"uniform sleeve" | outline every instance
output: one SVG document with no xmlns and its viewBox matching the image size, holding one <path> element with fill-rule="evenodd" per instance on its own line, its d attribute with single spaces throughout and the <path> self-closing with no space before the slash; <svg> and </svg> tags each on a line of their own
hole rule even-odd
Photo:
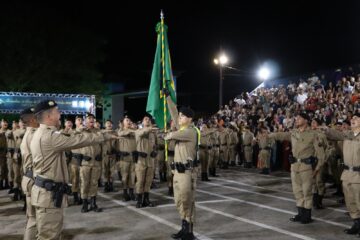
<svg viewBox="0 0 360 240">
<path fill-rule="evenodd" d="M 171 132 L 167 135 L 166 135 L 164 139 L 167 140 L 171 140 L 186 141 L 193 141 L 194 139 L 194 135 L 190 129 L 185 130 L 172 132 Z"/>
<path fill-rule="evenodd" d="M 321 138 L 317 133 L 314 140 L 314 142 L 315 156 L 317 157 L 318 161 L 316 166 L 315 171 L 319 171 L 322 166 L 324 165 L 325 161 L 325 150 L 322 143 Z"/>
<path fill-rule="evenodd" d="M 283 132 L 279 133 L 271 133 L 267 136 L 270 138 L 278 141 L 291 141 L 291 133 L 289 132 Z"/>
<path fill-rule="evenodd" d="M 52 132 L 49 141 L 44 141 L 48 144 L 54 149 L 58 151 L 63 151 L 72 149 L 81 148 L 89 145 L 98 144 L 106 140 L 110 139 L 110 135 L 99 133 L 75 134 L 77 135 L 66 136 L 60 133 L 56 132 Z"/>
<path fill-rule="evenodd" d="M 129 129 L 125 129 L 123 130 L 122 130 L 118 132 L 118 136 L 122 137 L 130 135 L 134 133 L 136 131 Z"/>
<path fill-rule="evenodd" d="M 177 108 L 175 104 L 172 100 L 170 96 L 167 97 L 167 102 L 169 110 L 171 117 L 174 122 L 177 129 L 181 128 L 180 127 L 177 120 L 179 116 L 179 114 L 177 110 Z"/>
<path fill-rule="evenodd" d="M 136 138 L 141 138 L 149 134 L 151 130 L 151 128 L 145 127 L 146 128 L 139 129 L 135 131 L 135 134 Z"/>
<path fill-rule="evenodd" d="M 345 139 L 345 135 L 344 132 L 333 129 L 329 129 L 331 128 L 327 129 L 326 128 L 325 134 L 327 138 L 331 140 L 342 141 Z"/>
</svg>

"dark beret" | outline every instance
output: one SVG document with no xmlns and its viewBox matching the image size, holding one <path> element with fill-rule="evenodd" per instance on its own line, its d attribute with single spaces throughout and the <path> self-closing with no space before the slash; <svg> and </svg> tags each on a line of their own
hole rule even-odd
<svg viewBox="0 0 360 240">
<path fill-rule="evenodd" d="M 37 104 L 34 108 L 34 114 L 38 114 L 42 112 L 53 108 L 57 106 L 57 103 L 53 100 L 46 100 L 44 101 L 43 101 Z"/>
<path fill-rule="evenodd" d="M 33 107 L 31 108 L 27 108 L 23 110 L 20 112 L 20 116 L 31 114 L 34 114 L 35 109 Z"/>
<path fill-rule="evenodd" d="M 322 125 L 322 120 L 318 118 L 313 118 L 312 120 L 317 122 L 318 125 Z"/>
<path fill-rule="evenodd" d="M 86 118 L 92 117 L 95 118 L 95 115 L 89 112 L 88 111 L 85 115 Z"/>
<path fill-rule="evenodd" d="M 179 109 L 179 113 L 180 112 L 184 115 L 189 118 L 194 118 L 195 113 L 194 112 L 191 108 L 187 107 L 182 107 Z"/>
<path fill-rule="evenodd" d="M 308 121 L 310 121 L 310 119 L 309 115 L 305 112 L 301 112 L 297 115 Z"/>
</svg>

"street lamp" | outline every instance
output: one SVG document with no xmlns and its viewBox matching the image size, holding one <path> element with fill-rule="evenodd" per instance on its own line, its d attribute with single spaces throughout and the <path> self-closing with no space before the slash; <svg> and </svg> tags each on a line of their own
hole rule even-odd
<svg viewBox="0 0 360 240">
<path fill-rule="evenodd" d="M 214 59 L 214 63 L 217 65 L 219 65 L 219 73 L 220 77 L 219 82 L 219 110 L 222 107 L 223 103 L 223 75 L 222 70 L 223 72 L 223 67 L 228 63 L 228 59 L 226 55 L 225 54 L 221 54 L 219 57 Z"/>
<path fill-rule="evenodd" d="M 270 75 L 271 74 L 269 69 L 267 67 L 263 67 L 261 68 L 260 68 L 258 72 L 258 76 L 261 80 L 265 81 L 269 79 Z"/>
</svg>

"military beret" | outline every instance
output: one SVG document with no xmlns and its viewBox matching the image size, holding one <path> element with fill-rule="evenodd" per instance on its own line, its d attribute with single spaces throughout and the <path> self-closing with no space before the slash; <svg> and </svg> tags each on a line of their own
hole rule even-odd
<svg viewBox="0 0 360 240">
<path fill-rule="evenodd" d="M 131 120 L 131 117 L 129 115 L 125 115 L 123 116 L 125 117 L 121 118 L 121 122 L 123 122 L 125 118 L 127 118 Z"/>
<path fill-rule="evenodd" d="M 360 117 L 360 112 L 358 111 L 356 112 L 355 112 L 353 116 Z"/>
<path fill-rule="evenodd" d="M 297 115 L 308 121 L 310 121 L 310 119 L 309 115 L 305 112 L 301 112 Z"/>
<path fill-rule="evenodd" d="M 318 118 L 313 118 L 312 120 L 316 122 L 317 122 L 318 125 L 322 125 L 322 120 Z"/>
<path fill-rule="evenodd" d="M 195 114 L 193 110 L 191 108 L 187 107 L 182 107 L 179 109 L 179 113 L 180 112 L 184 115 L 189 118 L 193 118 Z"/>
<path fill-rule="evenodd" d="M 345 120 L 344 122 L 343 120 L 343 124 L 346 124 L 350 126 L 351 124 L 349 120 Z"/>
<path fill-rule="evenodd" d="M 145 113 L 143 118 L 147 117 L 151 119 L 152 119 L 152 117 L 149 113 Z"/>
<path fill-rule="evenodd" d="M 88 111 L 85 115 L 86 118 L 92 117 L 95 118 L 95 115 L 89 112 Z"/>
<path fill-rule="evenodd" d="M 34 114 L 35 109 L 33 108 L 27 108 L 25 109 L 20 112 L 20 116 L 30 114 Z"/>
<path fill-rule="evenodd" d="M 44 101 L 43 101 L 37 104 L 34 108 L 34 114 L 38 114 L 44 111 L 48 110 L 57 106 L 57 103 L 53 100 L 46 100 Z"/>
</svg>

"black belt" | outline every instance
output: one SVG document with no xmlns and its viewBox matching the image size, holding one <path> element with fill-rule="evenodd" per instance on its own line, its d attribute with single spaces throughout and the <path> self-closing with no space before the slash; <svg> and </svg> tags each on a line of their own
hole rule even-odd
<svg viewBox="0 0 360 240">
<path fill-rule="evenodd" d="M 219 144 L 217 144 L 213 146 L 217 147 L 221 147 L 220 146 Z"/>
<path fill-rule="evenodd" d="M 188 160 L 186 164 L 179 162 L 173 162 L 170 164 L 170 168 L 173 170 L 177 169 L 176 170 L 180 173 L 184 173 L 187 170 L 191 170 L 199 165 L 199 161 L 198 160 L 192 161 Z"/>
<path fill-rule="evenodd" d="M 310 165 L 315 164 L 317 162 L 317 158 L 313 157 L 306 158 L 302 159 L 297 159 L 293 157 L 289 157 L 289 160 L 290 164 L 293 164 L 297 162 L 302 163 L 304 163 Z"/>
<path fill-rule="evenodd" d="M 158 145 L 158 150 L 163 151 L 161 150 L 165 150 L 165 146 L 164 145 L 160 145 L 159 147 Z"/>
<path fill-rule="evenodd" d="M 200 145 L 199 148 L 202 149 L 207 149 L 207 146 L 204 146 Z"/>
<path fill-rule="evenodd" d="M 7 149 L 10 154 L 13 154 L 15 151 L 15 149 L 13 148 L 9 148 Z"/>
<path fill-rule="evenodd" d="M 208 146 L 209 151 L 211 148 L 212 150 L 212 146 Z"/>
<path fill-rule="evenodd" d="M 221 144 L 221 146 L 227 146 L 227 144 Z"/>
<path fill-rule="evenodd" d="M 120 151 L 116 153 L 123 157 L 129 156 L 131 153 L 129 152 L 124 152 Z"/>
<path fill-rule="evenodd" d="M 174 157 L 174 151 L 168 151 L 168 156 Z"/>
<path fill-rule="evenodd" d="M 35 185 L 37 186 L 45 189 L 52 192 L 52 198 L 54 202 L 54 206 L 61 209 L 63 197 L 64 194 L 70 195 L 71 193 L 71 189 L 69 185 L 65 183 L 57 182 L 54 181 L 50 179 L 46 179 L 39 176 L 38 175 L 35 179 Z"/>
<path fill-rule="evenodd" d="M 360 172 L 360 166 L 357 166 L 353 167 L 355 166 L 350 166 L 344 165 L 344 169 L 347 170 L 354 172 Z"/>
<path fill-rule="evenodd" d="M 149 155 L 147 153 L 143 152 L 138 152 L 138 156 L 143 157 L 141 158 L 145 158 Z"/>
<path fill-rule="evenodd" d="M 29 178 L 33 178 L 33 171 L 31 169 L 27 169 L 24 175 Z"/>
</svg>

